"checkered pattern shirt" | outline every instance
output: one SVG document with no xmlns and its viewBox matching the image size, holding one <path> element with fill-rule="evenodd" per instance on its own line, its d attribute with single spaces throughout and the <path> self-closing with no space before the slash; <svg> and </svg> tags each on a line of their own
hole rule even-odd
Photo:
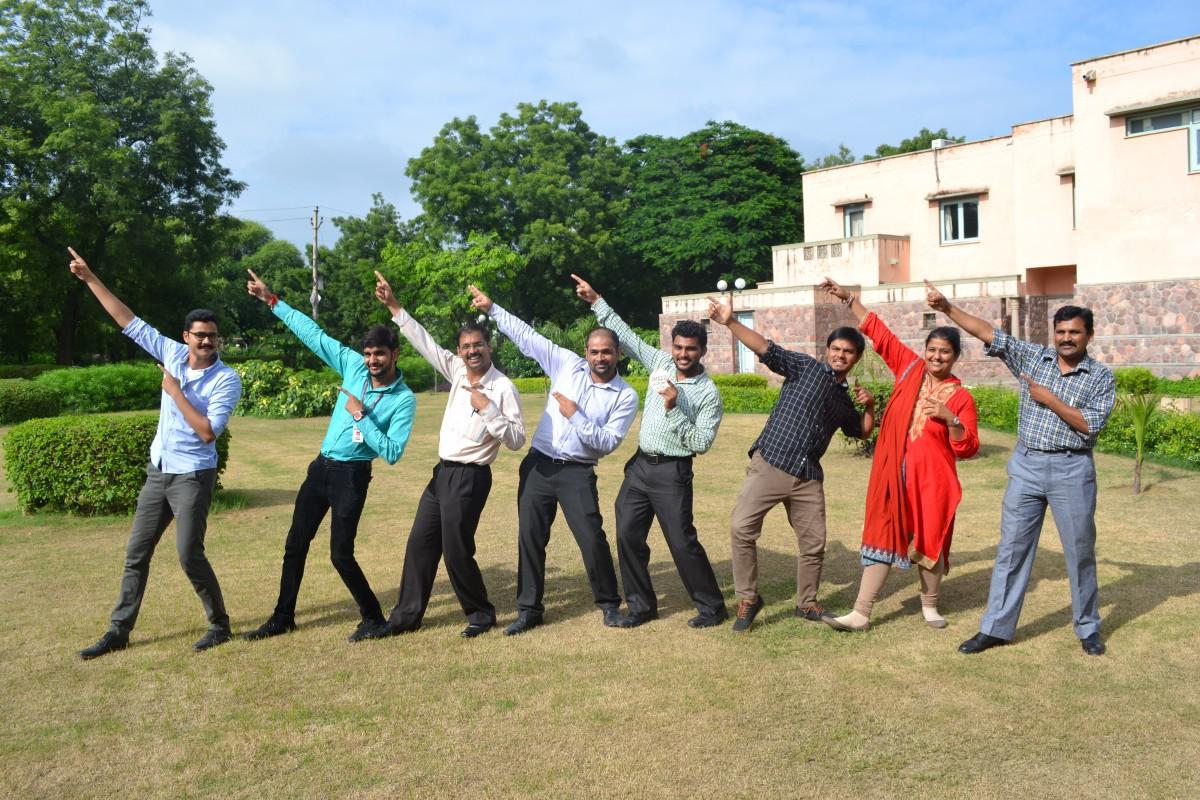
<svg viewBox="0 0 1200 800">
<path fill-rule="evenodd" d="M 1041 451 L 1090 450 L 1106 424 L 1115 400 L 1115 381 L 1110 368 L 1088 356 L 1084 357 L 1075 368 L 1065 374 L 1061 372 L 1056 351 L 1049 347 L 1019 340 L 997 329 L 993 333 L 992 343 L 984 349 L 986 355 L 1001 358 L 1015 376 L 1028 375 L 1035 382 L 1044 386 L 1069 405 L 1079 408 L 1089 428 L 1089 434 L 1081 434 L 1070 426 L 1049 408 L 1032 400 L 1026 382 L 1021 380 L 1018 422 L 1018 439 L 1028 448 Z"/>
<path fill-rule="evenodd" d="M 704 370 L 694 377 L 680 379 L 671 356 L 643 341 L 601 298 L 592 307 L 598 322 L 616 333 L 622 349 L 629 355 L 637 359 L 652 373 L 666 373 L 679 392 L 675 406 L 669 411 L 665 411 L 663 398 L 651 388 L 647 390 L 639 435 L 639 447 L 644 453 L 682 457 L 704 453 L 711 447 L 723 416 L 723 403 L 716 385 Z"/>
<path fill-rule="evenodd" d="M 762 364 L 785 379 L 778 399 L 762 432 L 749 451 L 751 456 L 757 449 L 767 463 L 797 478 L 805 480 L 824 480 L 819 460 L 826 450 L 833 433 L 840 428 L 846 435 L 858 438 L 862 436 L 861 414 L 854 406 L 845 381 L 838 382 L 831 367 L 805 354 L 786 350 L 769 340 L 767 351 L 759 358 Z"/>
</svg>

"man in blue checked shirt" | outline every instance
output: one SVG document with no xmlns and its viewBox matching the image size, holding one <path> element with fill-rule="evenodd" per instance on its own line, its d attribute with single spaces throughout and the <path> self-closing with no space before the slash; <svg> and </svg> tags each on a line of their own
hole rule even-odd
<svg viewBox="0 0 1200 800">
<path fill-rule="evenodd" d="M 286 539 L 279 595 L 274 612 L 263 625 L 245 636 L 248 641 L 264 639 L 295 630 L 295 610 L 309 547 L 325 514 L 332 511 L 330 549 L 332 563 L 358 605 L 361 621 L 349 638 L 352 643 L 390 634 L 380 605 L 354 555 L 354 543 L 371 476 L 371 462 L 379 455 L 392 465 L 398 461 L 410 436 L 415 410 L 415 399 L 396 367 L 399 344 L 396 332 L 388 326 L 374 326 L 363 338 L 361 353 L 345 346 L 325 334 L 315 322 L 277 298 L 256 274 L 249 270 L 248 292 L 269 305 L 274 313 L 311 350 L 342 377 L 343 384 L 318 456 L 311 464 L 296 499 L 292 523 Z"/>
<path fill-rule="evenodd" d="M 617 373 L 618 343 L 613 331 L 599 327 L 588 335 L 585 359 L 554 344 L 489 299 L 472 285 L 473 306 L 491 316 L 500 331 L 510 338 L 523 354 L 537 361 L 551 381 L 551 393 L 527 454 L 519 469 L 518 506 L 519 531 L 518 618 L 504 630 L 505 635 L 521 634 L 544 623 L 545 553 L 558 505 L 562 511 L 581 551 L 596 605 L 602 610 L 604 624 L 614 628 L 621 623 L 617 578 L 599 510 L 595 466 L 599 460 L 619 446 L 637 414 L 638 396 Z"/>
<path fill-rule="evenodd" d="M 694 320 L 680 320 L 673 328 L 671 354 L 645 343 L 586 281 L 574 275 L 577 296 L 590 304 L 598 323 L 614 331 L 624 352 L 640 361 L 651 373 L 639 434 L 638 449 L 624 467 L 624 479 L 615 504 L 619 562 L 628 610 L 619 627 L 635 628 L 658 617 L 658 604 L 649 569 L 650 551 L 647 541 L 652 522 L 657 517 L 682 583 L 698 613 L 687 622 L 691 628 L 706 628 L 721 624 L 728 616 L 723 597 L 705 549 L 699 541 L 693 519 L 692 457 L 707 452 L 715 439 L 724 412 L 720 393 L 701 362 L 707 350 L 707 335 L 702 325 Z"/>
<path fill-rule="evenodd" d="M 1053 348 L 1021 341 L 950 304 L 942 293 L 926 280 L 928 304 L 985 344 L 985 354 L 1002 359 L 1020 383 L 1017 443 L 1008 464 L 1009 480 L 1002 505 L 1001 532 L 986 610 L 978 634 L 961 644 L 958 651 L 972 655 L 1013 640 L 1048 504 L 1062 542 L 1071 592 L 1075 632 L 1086 655 L 1100 656 L 1107 649 L 1101 638 L 1095 551 L 1096 478 L 1092 450 L 1109 417 L 1115 401 L 1115 381 L 1110 369 L 1089 356 L 1086 349 L 1094 333 L 1093 313 L 1088 309 L 1071 305 L 1060 307 L 1054 315 Z"/>
<path fill-rule="evenodd" d="M 217 470 L 216 439 L 220 436 L 241 394 L 241 381 L 235 372 L 218 359 L 218 328 L 212 311 L 195 309 L 185 317 L 183 343 L 170 340 L 139 318 L 98 279 L 83 259 L 71 248 L 70 270 L 88 287 L 125 334 L 158 361 L 163 374 L 163 394 L 157 431 L 151 446 L 146 481 L 140 492 L 128 545 L 118 601 L 112 613 L 109 630 L 96 643 L 78 653 L 85 661 L 125 648 L 139 614 L 154 549 L 172 519 L 176 520 L 176 544 L 179 561 L 204 607 L 210 628 L 192 647 L 201 652 L 231 640 L 230 625 L 218 580 L 205 554 L 204 539 Z"/>
</svg>

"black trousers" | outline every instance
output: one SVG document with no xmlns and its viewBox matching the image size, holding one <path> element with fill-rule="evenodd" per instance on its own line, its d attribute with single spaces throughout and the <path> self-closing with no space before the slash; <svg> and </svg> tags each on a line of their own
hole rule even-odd
<svg viewBox="0 0 1200 800">
<path fill-rule="evenodd" d="M 495 607 L 489 602 L 483 578 L 475 558 L 475 536 L 479 520 L 490 491 L 492 479 L 490 466 L 444 462 L 434 467 L 432 477 L 422 494 L 408 539 L 397 603 L 390 615 L 391 625 L 403 630 L 415 630 L 419 628 L 428 605 L 439 561 L 444 559 L 449 579 L 464 613 L 471 624 L 492 625 L 496 620 Z"/>
<path fill-rule="evenodd" d="M 381 607 L 354 555 L 354 543 L 371 476 L 371 461 L 342 462 L 319 455 L 309 466 L 307 476 L 300 488 L 295 503 L 292 522 L 285 544 L 280 590 L 274 616 L 289 620 L 294 619 L 297 600 L 310 544 L 327 512 L 332 511 L 330 549 L 332 563 L 355 600 L 363 619 L 382 623 L 384 618 Z"/>
<path fill-rule="evenodd" d="M 596 606 L 603 608 L 619 608 L 620 600 L 616 575 L 599 508 L 595 470 L 591 465 L 574 463 L 558 464 L 540 452 L 531 450 L 522 462 L 519 470 L 518 505 L 519 528 L 518 611 L 540 617 L 544 614 L 545 564 L 546 550 L 558 505 L 562 508 L 565 519 L 580 549 Z"/>
<path fill-rule="evenodd" d="M 625 465 L 625 477 L 615 504 L 619 563 L 629 612 L 657 612 L 657 598 L 649 572 L 650 548 L 647 542 L 652 520 L 657 517 L 683 585 L 698 612 L 717 616 L 725 611 L 724 600 L 705 550 L 698 540 L 693 520 L 692 459 L 663 460 L 653 464 L 654 458 L 638 451 Z"/>
</svg>

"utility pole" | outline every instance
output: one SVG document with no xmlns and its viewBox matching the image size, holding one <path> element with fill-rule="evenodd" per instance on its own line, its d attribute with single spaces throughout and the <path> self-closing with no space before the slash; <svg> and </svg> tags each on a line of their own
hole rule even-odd
<svg viewBox="0 0 1200 800">
<path fill-rule="evenodd" d="M 312 317 L 315 321 L 318 316 L 318 306 L 321 300 L 320 291 L 323 287 L 323 280 L 319 277 L 318 266 L 318 230 L 323 221 L 319 216 L 319 206 L 315 206 L 311 220 L 313 235 L 311 256 L 312 276 L 312 290 L 310 296 L 310 300 L 312 308 Z"/>
</svg>

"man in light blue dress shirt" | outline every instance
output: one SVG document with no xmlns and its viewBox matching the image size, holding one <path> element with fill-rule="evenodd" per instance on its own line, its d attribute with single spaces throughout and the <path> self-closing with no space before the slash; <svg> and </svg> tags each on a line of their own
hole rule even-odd
<svg viewBox="0 0 1200 800">
<path fill-rule="evenodd" d="M 216 439 L 221 435 L 242 392 L 239 376 L 218 358 L 218 328 L 212 311 L 195 309 L 185 317 L 183 336 L 186 344 L 170 340 L 139 318 L 102 283 L 79 255 L 69 248 L 72 258 L 70 269 L 88 287 L 125 334 L 158 361 L 163 374 L 163 394 L 157 431 L 151 447 L 146 481 L 140 493 L 127 550 L 118 602 L 112 613 L 109 630 L 93 645 L 78 653 L 85 661 L 125 648 L 139 614 L 154 549 L 172 519 L 176 520 L 176 543 L 179 561 L 204 607 L 210 629 L 192 647 L 201 652 L 230 640 L 230 626 L 218 580 L 205 554 L 204 543 L 208 512 L 217 474 Z"/>
<path fill-rule="evenodd" d="M 595 603 L 603 612 L 604 624 L 616 628 L 620 623 L 618 583 L 599 508 L 595 468 L 597 461 L 618 447 L 637 416 L 638 394 L 617 374 L 618 340 L 611 330 L 597 327 L 588 337 L 585 358 L 554 344 L 496 304 L 472 285 L 473 306 L 490 315 L 500 331 L 510 338 L 523 354 L 537 361 L 551 381 L 551 392 L 528 453 L 520 466 L 518 496 L 519 537 L 518 618 L 503 631 L 507 635 L 521 634 L 544 623 L 545 554 L 557 507 L 561 507 L 582 554 Z"/>
</svg>

